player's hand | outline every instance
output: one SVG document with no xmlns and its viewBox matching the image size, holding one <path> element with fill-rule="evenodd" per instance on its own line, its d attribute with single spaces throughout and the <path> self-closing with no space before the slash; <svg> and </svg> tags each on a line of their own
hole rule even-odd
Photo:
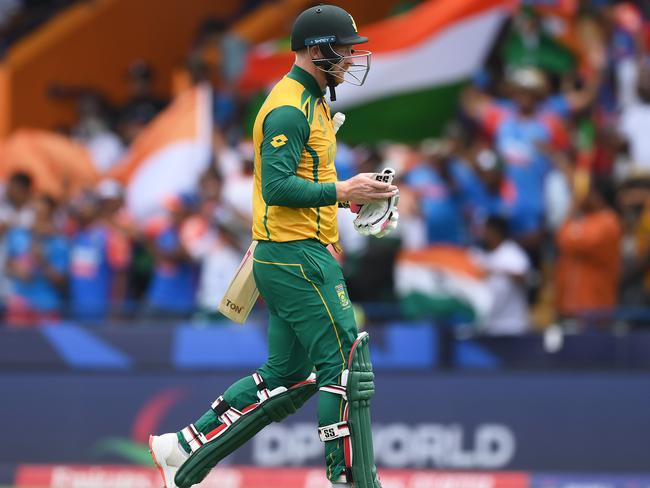
<svg viewBox="0 0 650 488">
<path fill-rule="evenodd" d="M 352 202 L 360 204 L 375 202 L 390 199 L 398 193 L 398 188 L 390 183 L 383 182 L 376 179 L 376 174 L 372 173 L 361 173 L 347 180 L 336 183 L 337 197 L 337 201 Z"/>
</svg>

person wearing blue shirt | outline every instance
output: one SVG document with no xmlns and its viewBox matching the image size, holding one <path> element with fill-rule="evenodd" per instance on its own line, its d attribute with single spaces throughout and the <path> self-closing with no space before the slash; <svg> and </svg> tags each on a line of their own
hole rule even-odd
<svg viewBox="0 0 650 488">
<path fill-rule="evenodd" d="M 183 223 L 192 212 L 197 203 L 193 195 L 180 195 L 170 199 L 166 204 L 170 214 L 170 221 L 153 239 L 152 246 L 155 262 L 154 272 L 147 295 L 149 316 L 156 318 L 186 317 L 192 313 L 195 307 L 195 303 L 197 287 L 197 270 L 182 241 L 181 234 Z"/>
<path fill-rule="evenodd" d="M 73 209 L 76 222 L 78 227 L 71 240 L 70 265 L 70 291 L 71 311 L 74 318 L 84 321 L 96 321 L 106 319 L 110 312 L 118 313 L 123 308 L 125 296 L 116 294 L 119 282 L 125 278 L 126 269 L 130 261 L 130 244 L 125 236 L 116 232 L 99 219 L 99 202 L 93 195 L 86 195 L 76 201 Z"/>
<path fill-rule="evenodd" d="M 7 313 L 7 321 L 10 325 L 21 326 L 34 325 L 46 321 L 59 319 L 62 308 L 62 287 L 65 282 L 68 259 L 67 243 L 63 236 L 56 232 L 53 219 L 56 202 L 48 196 L 41 196 L 34 203 L 34 223 L 32 228 L 14 227 L 9 229 L 6 236 L 8 261 L 9 291 Z"/>
<path fill-rule="evenodd" d="M 537 231 L 542 224 L 542 215 L 530 212 L 528 208 L 521 205 L 517 193 L 517 189 L 512 181 L 507 176 L 504 162 L 497 153 L 489 149 L 484 149 L 476 155 L 476 166 L 478 171 L 479 185 L 475 193 L 474 191 L 469 213 L 471 233 L 475 242 L 483 233 L 483 227 L 489 216 L 499 216 L 507 221 L 510 233 L 516 239 L 524 238 L 527 234 Z"/>
<path fill-rule="evenodd" d="M 451 147 L 448 141 L 425 141 L 422 148 L 422 152 L 426 159 L 423 163 L 416 166 L 407 172 L 404 177 L 404 182 L 415 191 L 419 198 L 420 206 L 426 225 L 428 243 L 463 245 L 468 242 L 468 234 L 465 219 L 465 212 L 468 204 L 474 196 L 477 190 L 478 180 L 472 169 L 464 163 L 451 157 Z"/>
</svg>

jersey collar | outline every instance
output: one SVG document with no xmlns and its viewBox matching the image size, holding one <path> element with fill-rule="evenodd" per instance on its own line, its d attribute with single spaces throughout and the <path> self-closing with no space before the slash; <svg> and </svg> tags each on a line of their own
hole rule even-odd
<svg viewBox="0 0 650 488">
<path fill-rule="evenodd" d="M 303 69 L 295 65 L 293 65 L 290 71 L 287 75 L 288 77 L 297 81 L 303 85 L 314 97 L 319 98 L 324 97 L 325 91 L 321 89 L 318 83 L 314 77 L 309 73 Z"/>
</svg>

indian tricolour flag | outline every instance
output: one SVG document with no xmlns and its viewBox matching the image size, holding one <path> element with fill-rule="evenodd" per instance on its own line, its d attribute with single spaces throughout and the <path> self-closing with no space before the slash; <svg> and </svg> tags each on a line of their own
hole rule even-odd
<svg viewBox="0 0 650 488">
<path fill-rule="evenodd" d="M 159 114 L 133 143 L 129 152 L 123 160 L 106 175 L 121 181 L 126 185 L 126 199 L 128 208 L 136 218 L 145 219 L 158 212 L 168 197 L 195 191 L 199 178 L 209 165 L 212 155 L 212 108 L 211 89 L 207 86 L 198 86 L 178 95 L 165 110 Z"/>
<path fill-rule="evenodd" d="M 395 288 L 405 315 L 415 318 L 462 319 L 479 322 L 490 311 L 494 299 L 491 291 L 485 281 L 485 272 L 477 263 L 468 249 L 459 247 L 443 245 L 435 245 L 424 249 L 403 251 L 398 255 L 395 271 Z"/>
<path fill-rule="evenodd" d="M 406 13 L 366 26 L 360 26 L 359 32 L 371 40 L 359 48 L 372 50 L 371 68 L 365 84 L 360 87 L 342 83 L 337 89 L 338 101 L 333 104 L 333 109 L 345 112 L 348 118 L 339 135 L 348 142 L 364 142 L 382 140 L 414 141 L 437 134 L 457 109 L 458 95 L 462 87 L 482 66 L 499 29 L 516 4 L 513 0 L 427 0 Z M 289 68 L 293 59 L 291 53 L 272 51 L 266 45 L 254 51 L 250 58 L 242 83 L 248 89 L 271 83 L 281 77 Z"/>
</svg>

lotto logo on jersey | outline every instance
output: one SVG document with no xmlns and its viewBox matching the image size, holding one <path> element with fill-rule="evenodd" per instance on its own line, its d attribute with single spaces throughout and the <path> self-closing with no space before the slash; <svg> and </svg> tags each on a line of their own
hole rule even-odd
<svg viewBox="0 0 650 488">
<path fill-rule="evenodd" d="M 276 148 L 280 147 L 286 144 L 286 143 L 288 139 L 284 134 L 282 134 L 275 137 L 271 140 L 271 145 Z"/>
<path fill-rule="evenodd" d="M 344 286 L 343 284 L 338 284 L 335 286 L 335 290 L 340 301 L 340 303 L 343 309 L 348 309 L 351 305 Z"/>
</svg>

